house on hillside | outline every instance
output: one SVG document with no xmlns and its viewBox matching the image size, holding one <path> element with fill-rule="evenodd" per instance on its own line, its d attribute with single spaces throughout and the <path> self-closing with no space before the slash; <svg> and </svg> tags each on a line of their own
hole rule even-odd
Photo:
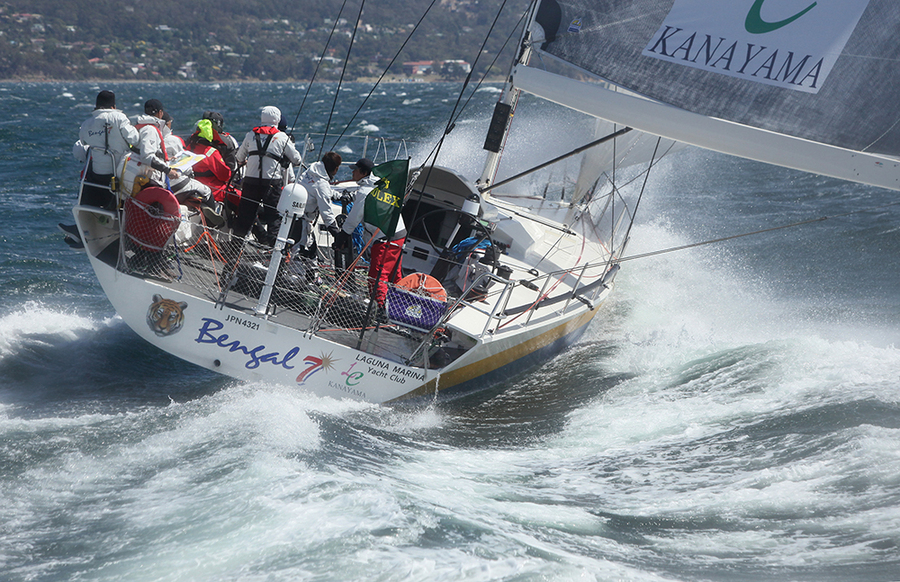
<svg viewBox="0 0 900 582">
<path fill-rule="evenodd" d="M 409 76 L 424 75 L 428 75 L 433 73 L 434 61 L 417 61 L 413 62 L 403 62 L 403 70 L 404 74 Z"/>
<path fill-rule="evenodd" d="M 455 69 L 467 74 L 471 71 L 471 64 L 463 60 L 445 60 L 440 63 L 440 67 L 442 70 L 451 69 Z"/>
</svg>

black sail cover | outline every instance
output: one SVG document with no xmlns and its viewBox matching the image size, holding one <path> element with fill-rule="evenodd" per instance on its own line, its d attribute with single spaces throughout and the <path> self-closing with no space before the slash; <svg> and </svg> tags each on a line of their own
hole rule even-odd
<svg viewBox="0 0 900 582">
<path fill-rule="evenodd" d="M 595 76 L 645 96 L 696 113 L 848 149 L 900 157 L 900 0 L 542 0 L 534 19 L 544 31 L 535 30 L 536 49 Z"/>
</svg>

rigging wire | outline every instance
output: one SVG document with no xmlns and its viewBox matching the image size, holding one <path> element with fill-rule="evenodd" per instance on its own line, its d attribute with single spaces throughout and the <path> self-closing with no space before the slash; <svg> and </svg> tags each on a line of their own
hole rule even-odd
<svg viewBox="0 0 900 582">
<path fill-rule="evenodd" d="M 492 69 L 510 41 L 521 25 L 530 11 L 530 7 L 525 10 L 517 23 L 511 30 L 505 41 L 495 55 L 493 59 L 484 72 L 479 81 L 472 90 L 467 99 L 454 119 L 458 120 L 482 85 L 486 80 L 488 74 Z"/>
<path fill-rule="evenodd" d="M 314 73 L 308 85 L 305 93 L 291 127 L 291 135 L 293 133 L 302 110 L 308 96 L 317 76 L 321 64 L 324 60 L 324 58 L 339 22 L 340 22 L 342 14 L 348 0 L 344 0 L 340 10 L 327 40 L 315 68 Z"/>
<path fill-rule="evenodd" d="M 641 259 L 716 243 L 759 234 L 811 224 L 837 218 L 841 218 L 857 214 L 879 210 L 898 205 L 900 205 L 899 201 L 878 206 L 865 208 L 839 214 L 827 216 L 823 216 L 787 224 L 719 238 L 699 242 L 620 258 L 615 261 L 619 263 L 627 261 Z"/>
<path fill-rule="evenodd" d="M 460 103 L 477 65 L 478 60 L 483 52 L 489 38 L 494 30 L 507 1 L 503 0 L 488 31 L 465 79 L 460 90 L 457 100 L 449 117 L 444 131 L 436 146 L 422 164 L 420 170 L 428 164 L 428 158 L 433 157 L 431 164 L 432 168 L 435 166 L 441 149 L 447 135 L 452 131 L 455 126 L 456 112 L 460 107 Z M 429 171 L 426 175 L 425 182 L 422 188 L 424 190 L 431 172 Z"/>
<path fill-rule="evenodd" d="M 496 54 L 465 102 L 456 115 L 452 112 L 446 130 L 430 153 L 426 156 L 415 175 L 417 176 L 428 163 L 429 159 L 433 156 L 432 167 L 436 164 L 439 151 L 447 135 L 451 132 L 459 118 L 486 79 L 489 72 L 494 66 L 505 48 L 531 11 L 533 2 L 525 10 L 517 23 L 511 30 L 500 49 Z M 479 52 L 479 56 L 484 52 L 484 48 L 495 26 L 505 4 L 504 0 L 486 37 Z M 476 58 L 460 92 L 460 99 L 465 92 L 465 88 L 477 63 L 478 55 Z M 431 172 L 429 172 L 422 187 L 423 192 Z M 458 98 L 457 107 L 459 102 Z"/>
<path fill-rule="evenodd" d="M 640 203 L 645 192 L 647 184 L 649 179 L 650 171 L 658 162 L 656 155 L 662 138 L 658 136 L 648 168 L 645 174 L 643 183 L 629 221 L 628 227 L 622 240 L 622 246 L 619 252 L 624 252 L 630 237 L 630 233 L 634 223 Z M 611 268 L 613 262 L 612 257 L 611 256 L 610 266 Z"/>
<path fill-rule="evenodd" d="M 578 154 L 586 150 L 632 131 L 629 126 L 572 150 L 553 159 L 501 181 L 490 185 L 484 189 L 480 189 L 479 192 L 486 192 L 507 184 L 524 176 L 544 168 L 557 162 Z"/>
<path fill-rule="evenodd" d="M 628 203 L 621 193 L 624 188 L 629 186 L 643 177 L 645 184 L 650 170 L 667 157 L 677 143 L 675 142 L 670 143 L 663 153 L 658 153 L 658 147 L 660 143 L 659 138 L 654 152 L 655 162 L 631 178 L 624 182 L 617 185 L 615 176 L 618 166 L 613 165 L 613 176 L 604 171 L 598 181 L 604 176 L 609 183 L 611 190 L 605 197 L 609 198 L 608 206 L 612 206 L 613 210 L 609 214 L 611 219 L 610 230 L 610 237 L 614 235 L 616 216 L 614 205 L 617 195 L 622 204 L 625 212 L 633 216 L 636 211 L 629 210 Z M 594 195 L 582 205 L 583 213 L 575 219 L 579 221 L 582 215 L 594 216 L 589 207 Z M 592 229 L 598 240 L 602 238 L 597 231 L 592 219 L 590 222 Z M 607 214 L 606 208 L 598 214 L 601 218 Z"/>
<path fill-rule="evenodd" d="M 618 253 L 621 254 L 628 244 L 630 237 L 630 233 L 635 221 L 640 203 L 645 192 L 651 170 L 659 161 L 656 156 L 660 145 L 662 141 L 662 137 L 658 137 L 646 171 L 644 173 L 644 179 L 634 207 L 630 214 L 630 219 Z M 613 253 L 616 252 L 611 239 L 610 242 L 610 253 L 606 268 L 607 273 L 613 268 L 613 266 L 619 264 L 620 261 L 616 259 Z M 612 227 L 611 237 L 614 237 L 616 228 Z"/>
<path fill-rule="evenodd" d="M 457 100 L 447 122 L 445 129 L 434 148 L 424 159 L 422 163 L 413 173 L 411 183 L 407 185 L 406 198 L 415 186 L 422 171 L 429 163 L 429 158 L 431 166 L 425 176 L 419 191 L 417 203 L 420 205 L 433 169 L 436 165 L 439 153 L 446 138 L 455 126 L 455 115 L 460 103 L 477 65 L 479 59 L 490 37 L 496 26 L 507 0 L 503 0 L 488 31 L 465 79 L 460 90 Z M 414 221 L 418 212 L 418 207 L 413 216 Z"/>
<path fill-rule="evenodd" d="M 362 0 L 354 27 L 342 69 L 341 74 L 335 93 L 334 99 L 322 139 L 322 149 L 324 150 L 326 140 L 338 98 L 339 98 L 342 85 L 347 68 L 350 60 L 350 56 L 361 19 L 362 12 L 365 5 L 365 0 Z"/>
<path fill-rule="evenodd" d="M 435 5 L 438 0 L 432 0 L 432 2 L 420 18 L 408 36 L 404 41 L 391 61 L 384 70 L 347 124 L 344 130 L 338 137 L 331 148 L 334 149 L 361 111 L 378 86 L 382 81 L 402 51 L 431 9 Z M 454 122 L 459 119 L 479 89 L 486 81 L 488 73 L 492 70 L 497 61 L 502 54 L 509 42 L 524 20 L 530 10 L 526 9 L 488 66 L 462 106 L 454 119 Z M 434 149 L 425 159 L 427 160 L 434 153 Z"/>
<path fill-rule="evenodd" d="M 405 47 L 430 11 L 438 0 L 432 0 L 432 2 L 421 16 L 414 27 L 398 49 L 395 54 L 362 102 L 356 111 L 347 123 L 344 129 L 335 141 L 332 150 L 336 147 L 340 140 L 346 133 L 352 123 L 357 117 L 367 102 L 393 65 L 399 57 Z"/>
</svg>

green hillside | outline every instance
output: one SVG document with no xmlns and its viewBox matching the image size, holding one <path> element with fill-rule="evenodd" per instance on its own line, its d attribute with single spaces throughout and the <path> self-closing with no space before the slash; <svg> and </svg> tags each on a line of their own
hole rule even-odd
<svg viewBox="0 0 900 582">
<path fill-rule="evenodd" d="M 348 0 L 341 13 L 342 0 L 303 0 L 297 3 L 261 0 L 0 0 L 0 79 L 108 79 L 221 81 L 226 80 L 310 80 L 331 35 L 331 39 L 320 65 L 319 79 L 339 79 L 360 7 L 360 0 Z M 388 73 L 395 77 L 404 75 L 403 61 L 458 61 L 473 62 L 503 0 L 437 0 Z M 380 76 L 433 0 L 370 0 L 365 3 L 344 79 Z M 486 69 L 526 9 L 528 0 L 509 0 L 475 70 L 480 74 Z M 492 75 L 503 75 L 519 37 L 516 32 Z M 435 64 L 434 71 L 448 78 L 461 78 L 462 66 Z"/>
</svg>

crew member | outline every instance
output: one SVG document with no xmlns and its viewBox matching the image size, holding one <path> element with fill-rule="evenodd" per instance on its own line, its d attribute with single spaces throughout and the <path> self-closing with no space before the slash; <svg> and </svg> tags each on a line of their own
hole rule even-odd
<svg viewBox="0 0 900 582">
<path fill-rule="evenodd" d="M 122 158 L 130 150 L 130 146 L 138 144 L 139 134 L 124 113 L 116 109 L 115 95 L 112 91 L 104 90 L 99 92 L 96 98 L 96 106 L 91 115 L 80 127 L 79 138 L 80 146 L 76 145 L 75 151 L 85 152 L 85 148 L 89 148 L 90 161 L 87 166 L 84 178 L 85 184 L 82 194 L 81 204 L 103 207 L 107 208 L 113 205 L 115 198 L 109 187 L 111 181 Z"/>
<path fill-rule="evenodd" d="M 300 176 L 299 181 L 306 189 L 308 193 L 308 197 L 302 220 L 295 222 L 291 230 L 289 237 L 295 241 L 295 249 L 299 255 L 311 259 L 316 259 L 317 249 L 314 228 L 320 214 L 327 230 L 335 237 L 340 233 L 337 223 L 332 202 L 337 196 L 331 186 L 331 182 L 339 169 L 342 159 L 338 153 L 331 151 L 324 154 L 320 161 L 314 163 Z"/>
<path fill-rule="evenodd" d="M 216 142 L 221 143 L 218 133 L 211 119 L 202 119 L 197 122 L 195 131 L 188 139 L 186 145 L 187 150 L 193 153 L 204 156 L 204 159 L 196 163 L 193 167 L 194 178 L 211 188 L 215 199 L 219 202 L 224 202 L 227 187 L 231 180 L 232 171 L 223 158 L 220 150 L 215 146 Z"/>
<path fill-rule="evenodd" d="M 281 116 L 280 110 L 272 105 L 262 108 L 259 126 L 248 132 L 236 153 L 235 158 L 238 164 L 246 162 L 246 170 L 242 185 L 242 195 L 235 226 L 232 233 L 239 237 L 245 237 L 252 227 L 258 211 L 264 230 L 262 243 L 273 246 L 281 223 L 281 215 L 276 210 L 286 175 L 292 165 L 300 165 L 302 160 L 294 145 L 286 134 L 276 129 Z"/>
<path fill-rule="evenodd" d="M 211 188 L 202 182 L 192 178 L 193 168 L 189 168 L 184 172 L 179 172 L 177 177 L 169 179 L 169 186 L 179 203 L 183 203 L 190 199 L 199 200 L 200 208 L 209 226 L 220 227 L 225 221 L 219 210 Z M 163 144 L 167 160 L 176 160 L 185 150 L 184 141 L 178 136 L 171 132 L 173 117 L 167 112 L 163 111 L 161 119 L 164 123 L 161 128 L 161 135 L 163 139 Z"/>
<path fill-rule="evenodd" d="M 394 283 L 402 277 L 401 268 L 402 250 L 405 243 L 406 231 L 402 216 L 398 220 L 394 234 L 389 238 L 376 227 L 364 221 L 364 211 L 366 198 L 376 185 L 376 177 L 372 175 L 374 164 L 369 158 L 361 158 L 355 164 L 351 165 L 352 177 L 359 185 L 352 207 L 335 242 L 336 249 L 347 248 L 351 243 L 351 235 L 361 222 L 364 226 L 365 231 L 372 240 L 370 262 L 368 277 L 370 296 L 374 297 L 380 307 L 384 308 L 388 282 Z"/>
<path fill-rule="evenodd" d="M 234 172 L 237 167 L 235 157 L 239 144 L 235 138 L 224 130 L 225 121 L 224 117 L 220 112 L 210 111 L 205 111 L 202 118 L 211 122 L 214 133 L 210 144 L 217 149 L 226 165 Z"/>
<path fill-rule="evenodd" d="M 162 128 L 162 132 L 164 143 L 169 159 L 172 159 L 179 154 L 185 149 L 185 144 L 183 139 L 172 132 L 173 117 L 169 113 L 164 111 L 162 119 L 165 123 Z"/>
<path fill-rule="evenodd" d="M 147 177 L 152 185 L 169 189 L 168 179 L 176 179 L 179 175 L 178 169 L 170 168 L 167 163 L 168 155 L 164 146 L 164 137 L 161 129 L 166 125 L 163 119 L 164 110 L 162 103 L 156 99 L 150 99 L 144 103 L 144 114 L 136 117 L 133 124 L 139 131 L 139 140 L 140 160 L 141 164 L 149 168 Z"/>
</svg>

